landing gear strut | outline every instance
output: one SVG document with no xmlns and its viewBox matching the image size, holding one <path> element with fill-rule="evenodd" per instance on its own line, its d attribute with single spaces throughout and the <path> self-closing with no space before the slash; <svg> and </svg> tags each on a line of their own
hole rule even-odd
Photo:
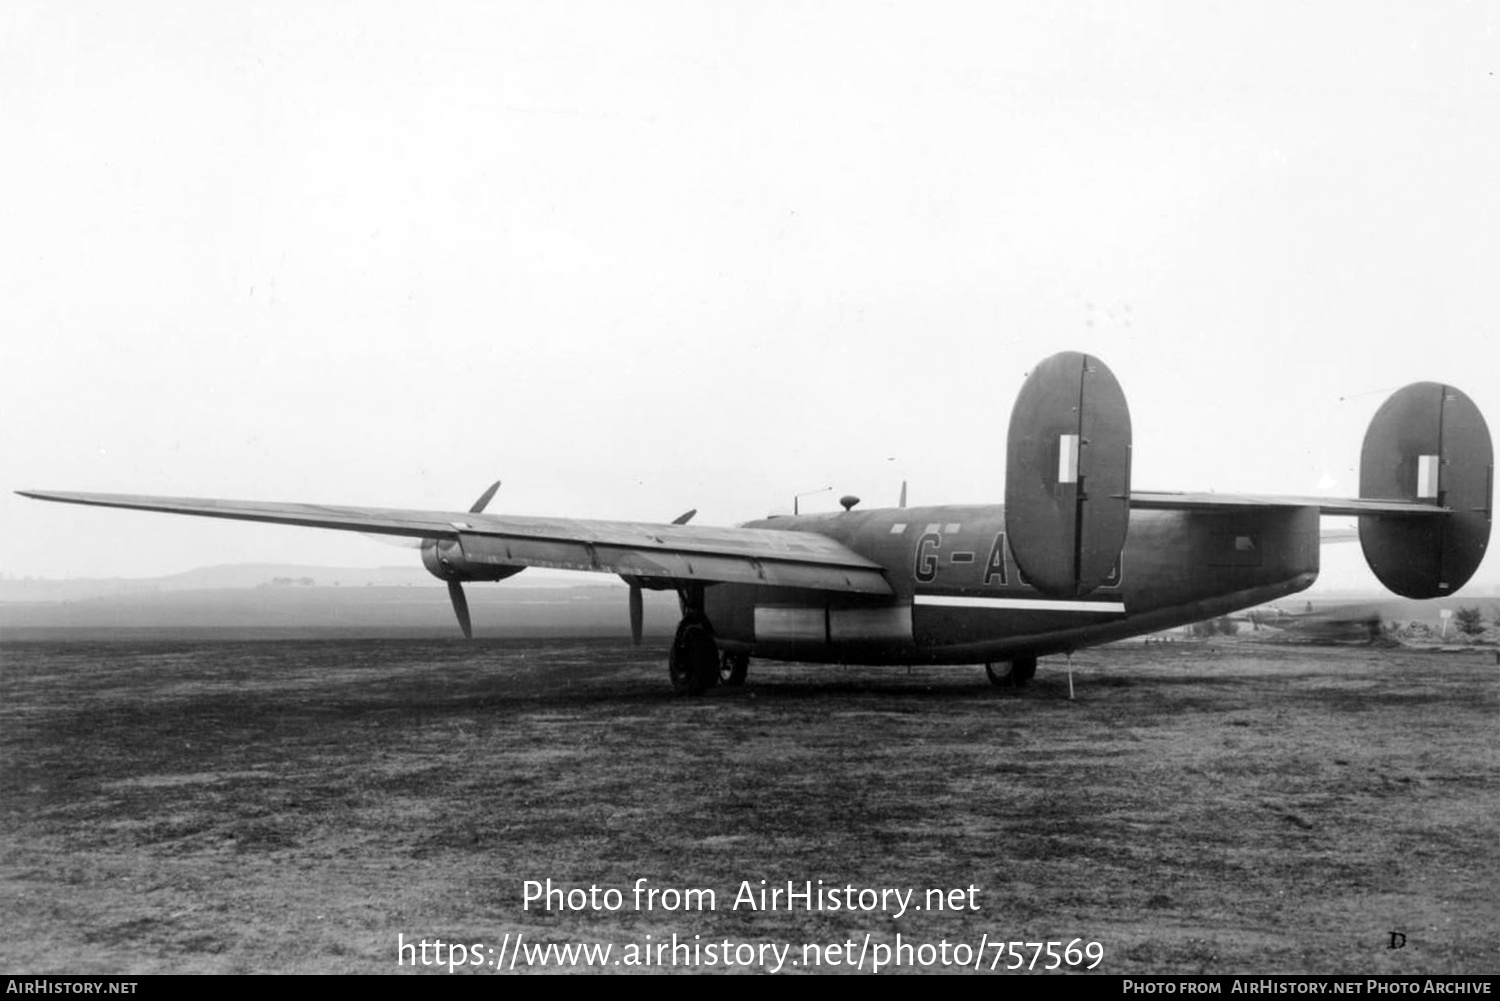
<svg viewBox="0 0 1500 1001">
<path fill-rule="evenodd" d="M 699 695 L 719 682 L 719 656 L 712 629 L 705 617 L 690 614 L 684 617 L 678 627 L 669 658 L 669 674 L 673 690 L 678 694 Z"/>
<path fill-rule="evenodd" d="M 987 675 L 992 684 L 1002 687 L 1024 687 L 1035 675 L 1038 659 L 1033 655 L 1019 655 L 1006 662 L 1001 662 L 998 671 L 995 663 L 987 663 L 985 667 Z"/>
<path fill-rule="evenodd" d="M 720 684 L 730 687 L 738 687 L 743 685 L 747 675 L 749 660 L 748 655 L 725 652 L 720 659 L 718 678 Z"/>
</svg>

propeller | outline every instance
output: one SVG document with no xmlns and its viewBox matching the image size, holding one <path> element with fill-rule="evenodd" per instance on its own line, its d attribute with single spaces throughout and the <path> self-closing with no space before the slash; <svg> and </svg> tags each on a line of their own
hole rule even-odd
<svg viewBox="0 0 1500 1001">
<path fill-rule="evenodd" d="M 643 598 L 642 589 L 639 584 L 631 583 L 629 593 L 629 611 L 631 631 L 633 643 L 637 646 L 641 645 L 643 629 Z"/>
<path fill-rule="evenodd" d="M 643 632 L 643 617 L 644 613 L 642 588 L 638 577 L 625 577 L 629 587 L 629 614 L 632 640 L 635 646 L 641 645 Z M 685 525 L 697 514 L 697 509 L 692 509 L 676 517 L 670 524 L 677 525 Z"/>
<path fill-rule="evenodd" d="M 489 487 L 485 490 L 469 509 L 469 513 L 482 513 L 489 503 L 493 498 L 501 485 L 501 481 L 497 480 Z"/>
<path fill-rule="evenodd" d="M 461 582 L 450 579 L 447 583 L 450 598 L 457 619 L 466 639 L 472 639 L 473 632 L 471 618 L 467 601 Z M 501 481 L 497 480 L 484 491 L 469 509 L 469 513 L 482 513 L 501 486 Z"/>
<path fill-rule="evenodd" d="M 449 595 L 460 626 L 466 639 L 472 639 L 473 632 L 468 604 L 461 583 L 450 580 L 448 584 Z"/>
</svg>

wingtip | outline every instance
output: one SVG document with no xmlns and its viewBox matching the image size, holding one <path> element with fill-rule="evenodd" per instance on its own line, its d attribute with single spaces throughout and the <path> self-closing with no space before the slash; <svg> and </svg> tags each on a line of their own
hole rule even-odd
<svg viewBox="0 0 1500 1001">
<path fill-rule="evenodd" d="M 61 502 L 78 501 L 88 496 L 64 491 L 50 490 L 26 489 L 13 491 L 18 495 L 30 499 Z"/>
</svg>

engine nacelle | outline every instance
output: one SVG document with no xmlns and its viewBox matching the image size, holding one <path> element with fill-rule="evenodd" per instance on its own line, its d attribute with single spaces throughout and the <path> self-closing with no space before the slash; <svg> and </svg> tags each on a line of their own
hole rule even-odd
<svg viewBox="0 0 1500 1001">
<path fill-rule="evenodd" d="M 466 558 L 458 539 L 424 539 L 421 549 L 422 562 L 431 574 L 445 581 L 467 582 L 472 581 L 499 581 L 515 575 L 526 567 L 522 566 L 488 563 L 475 563 Z"/>
</svg>

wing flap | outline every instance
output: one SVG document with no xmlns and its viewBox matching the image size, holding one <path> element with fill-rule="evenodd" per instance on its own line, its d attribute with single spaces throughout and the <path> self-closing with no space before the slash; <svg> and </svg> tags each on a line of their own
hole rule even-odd
<svg viewBox="0 0 1500 1001">
<path fill-rule="evenodd" d="M 459 537 L 465 558 L 475 563 L 534 566 L 683 581 L 745 583 L 887 595 L 893 592 L 878 568 L 841 563 L 811 562 L 784 555 L 712 552 L 699 547 L 689 551 L 669 549 L 664 545 L 639 548 L 601 542 L 566 541 L 462 532 Z M 759 530 L 739 530 L 759 534 Z"/>
</svg>

